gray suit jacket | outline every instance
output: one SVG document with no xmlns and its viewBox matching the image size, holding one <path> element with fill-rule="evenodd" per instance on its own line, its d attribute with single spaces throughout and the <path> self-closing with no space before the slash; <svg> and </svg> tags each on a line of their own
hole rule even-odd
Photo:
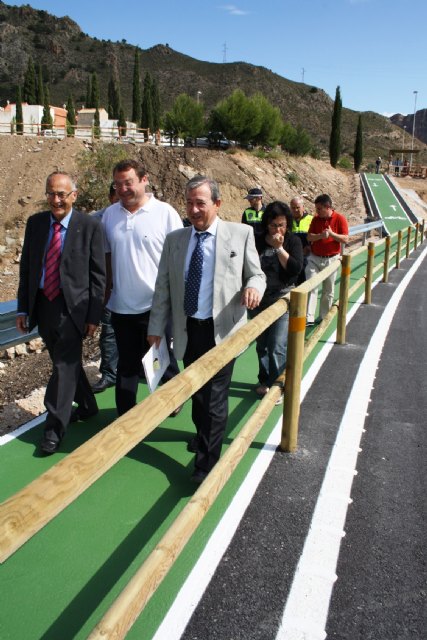
<svg viewBox="0 0 427 640">
<path fill-rule="evenodd" d="M 73 209 L 61 257 L 60 270 L 61 285 L 68 311 L 73 321 L 83 335 L 85 323 L 98 324 L 102 314 L 105 289 L 105 257 L 102 228 L 99 220 Z M 29 331 L 37 324 L 36 301 L 43 265 L 50 225 L 51 214 L 49 210 L 31 215 L 27 222 L 20 266 L 20 275 L 18 293 L 18 312 L 26 313 L 29 317 Z"/>
<path fill-rule="evenodd" d="M 253 231 L 250 226 L 219 220 L 217 229 L 214 280 L 213 311 L 215 342 L 219 343 L 242 326 L 247 320 L 247 310 L 241 303 L 241 294 L 243 289 L 249 287 L 256 288 L 263 295 L 265 288 L 265 276 L 261 269 L 259 258 L 255 246 Z M 187 227 L 167 234 L 160 262 L 148 329 L 148 335 L 164 335 L 166 324 L 172 313 L 174 344 L 174 351 L 177 358 L 183 359 L 187 343 L 186 317 L 184 311 L 184 297 L 185 285 L 184 278 L 185 262 L 192 229 Z"/>
</svg>

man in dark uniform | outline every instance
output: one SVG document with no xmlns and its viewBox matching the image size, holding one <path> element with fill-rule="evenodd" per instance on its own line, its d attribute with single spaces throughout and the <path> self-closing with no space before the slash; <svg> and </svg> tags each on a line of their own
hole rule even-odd
<svg viewBox="0 0 427 640">
<path fill-rule="evenodd" d="M 249 206 L 243 211 L 241 222 L 249 225 L 253 227 L 254 233 L 256 235 L 263 232 L 261 228 L 261 223 L 262 217 L 265 207 L 262 202 L 263 195 L 262 190 L 258 187 L 249 190 L 247 195 L 243 197 L 249 201 Z"/>
</svg>

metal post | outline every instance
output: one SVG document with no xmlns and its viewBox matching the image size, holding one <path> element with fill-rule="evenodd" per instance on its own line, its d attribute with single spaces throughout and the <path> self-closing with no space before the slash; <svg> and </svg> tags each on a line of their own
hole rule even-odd
<svg viewBox="0 0 427 640">
<path fill-rule="evenodd" d="M 372 294 L 373 270 L 374 265 L 375 249 L 375 243 L 371 241 L 368 245 L 367 267 L 366 270 L 365 293 L 365 297 L 364 304 L 371 304 Z"/>
<path fill-rule="evenodd" d="M 383 282 L 386 283 L 388 282 L 389 264 L 390 255 L 391 237 L 392 236 L 387 236 L 385 242 L 385 250 L 384 265 L 383 278 Z"/>
<path fill-rule="evenodd" d="M 406 250 L 406 258 L 408 258 L 410 254 L 410 247 L 411 237 L 412 227 L 408 227 L 407 235 Z"/>
<path fill-rule="evenodd" d="M 398 230 L 398 237 L 396 253 L 396 269 L 400 268 L 400 261 L 402 242 L 402 230 Z"/>
<path fill-rule="evenodd" d="M 348 303 L 348 297 L 351 269 L 351 255 L 347 254 L 342 256 L 342 263 L 340 283 L 337 328 L 337 344 L 345 344 L 346 336 L 346 319 Z"/>
<path fill-rule="evenodd" d="M 291 452 L 295 451 L 297 447 L 298 429 L 300 406 L 300 394 L 304 355 L 304 349 L 307 303 L 307 293 L 295 291 L 291 291 L 290 300 L 286 374 L 285 383 L 283 416 L 281 442 L 279 447 L 282 451 Z"/>
</svg>

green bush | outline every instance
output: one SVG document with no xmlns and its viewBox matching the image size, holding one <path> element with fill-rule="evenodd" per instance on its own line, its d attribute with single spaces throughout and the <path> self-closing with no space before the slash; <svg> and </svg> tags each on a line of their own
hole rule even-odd
<svg viewBox="0 0 427 640">
<path fill-rule="evenodd" d="M 338 166 L 339 167 L 343 169 L 352 169 L 353 166 L 351 161 L 350 159 L 346 157 L 341 157 L 343 158 L 340 158 L 337 164 Z"/>
<path fill-rule="evenodd" d="M 297 186 L 299 180 L 298 175 L 294 172 L 293 171 L 289 173 L 286 176 L 287 181 L 293 186 Z"/>
<path fill-rule="evenodd" d="M 78 173 L 78 188 L 77 209 L 88 211 L 99 210 L 108 204 L 108 197 L 109 189 L 112 179 L 112 170 L 115 164 L 131 156 L 132 154 L 127 146 L 110 143 L 100 143 L 94 146 L 93 150 L 85 150 L 81 152 L 77 159 Z"/>
</svg>

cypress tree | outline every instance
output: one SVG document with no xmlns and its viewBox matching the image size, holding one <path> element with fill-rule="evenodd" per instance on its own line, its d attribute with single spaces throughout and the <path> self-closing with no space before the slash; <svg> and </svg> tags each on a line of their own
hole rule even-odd
<svg viewBox="0 0 427 640">
<path fill-rule="evenodd" d="M 67 114 L 67 136 L 71 136 L 71 137 L 75 135 L 75 131 L 76 119 L 75 108 L 72 95 L 70 94 L 68 98 L 66 106 Z"/>
<path fill-rule="evenodd" d="M 340 88 L 338 85 L 336 92 L 332 117 L 329 151 L 330 161 L 331 166 L 335 168 L 339 159 L 341 148 L 341 121 L 342 103 L 340 93 Z"/>
<path fill-rule="evenodd" d="M 141 121 L 141 92 L 140 73 L 139 56 L 139 52 L 137 48 L 135 51 L 134 67 L 133 78 L 133 91 L 132 114 L 132 121 L 137 124 Z"/>
<path fill-rule="evenodd" d="M 153 130 L 153 116 L 152 93 L 152 80 L 151 75 L 148 71 L 145 75 L 144 84 L 142 105 L 141 128 Z"/>
<path fill-rule="evenodd" d="M 112 76 L 108 85 L 108 113 L 110 119 L 115 119 L 119 118 L 121 102 L 120 91 L 117 81 Z"/>
<path fill-rule="evenodd" d="M 33 60 L 30 55 L 28 62 L 27 69 L 24 78 L 24 82 L 22 94 L 22 99 L 30 105 L 36 104 L 36 97 L 35 72 Z"/>
<path fill-rule="evenodd" d="M 99 84 L 98 77 L 96 72 L 93 72 L 91 80 L 91 96 L 90 100 L 91 104 L 91 108 L 99 109 L 99 100 L 100 99 L 99 92 Z"/>
<path fill-rule="evenodd" d="M 48 85 L 45 85 L 44 90 L 44 103 L 43 114 L 41 122 L 41 127 L 43 131 L 47 129 L 52 129 L 53 123 L 50 111 L 50 97 Z"/>
<path fill-rule="evenodd" d="M 18 84 L 16 94 L 16 133 L 19 135 L 23 135 L 24 128 L 23 123 L 22 95 L 21 88 Z"/>
<path fill-rule="evenodd" d="M 91 76 L 89 75 L 87 79 L 86 97 L 85 106 L 87 108 L 91 108 L 92 106 L 91 100 L 92 98 Z"/>
<path fill-rule="evenodd" d="M 99 111 L 98 107 L 96 107 L 93 124 L 93 133 L 95 138 L 99 139 L 101 134 L 100 127 L 100 118 Z"/>
<path fill-rule="evenodd" d="M 35 96 L 36 104 L 39 105 L 43 105 L 44 103 L 44 92 L 43 79 L 42 68 L 40 63 L 38 63 L 37 66 L 37 72 L 36 91 Z"/>
<path fill-rule="evenodd" d="M 358 123 L 355 142 L 354 153 L 354 168 L 356 173 L 358 173 L 363 159 L 363 145 L 362 122 L 362 116 L 363 115 L 359 114 Z"/>
<path fill-rule="evenodd" d="M 156 131 L 160 128 L 161 118 L 161 108 L 160 95 L 158 83 L 157 79 L 153 76 L 152 83 L 152 100 L 153 122 L 153 130 Z"/>
<path fill-rule="evenodd" d="M 121 106 L 119 112 L 119 117 L 117 123 L 117 124 L 119 131 L 119 136 L 121 137 L 126 135 L 127 127 L 126 120 L 123 108 Z"/>
</svg>

